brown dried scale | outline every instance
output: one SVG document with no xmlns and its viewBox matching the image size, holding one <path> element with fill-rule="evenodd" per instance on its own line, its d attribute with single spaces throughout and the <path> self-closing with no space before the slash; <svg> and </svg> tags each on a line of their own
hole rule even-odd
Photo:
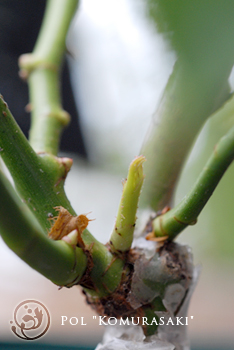
<svg viewBox="0 0 234 350">
<path fill-rule="evenodd" d="M 59 214 L 58 216 L 50 219 L 48 220 L 54 221 L 53 225 L 50 230 L 49 233 L 49 237 L 53 239 L 54 240 L 60 240 L 74 230 L 77 229 L 79 238 L 81 239 L 81 235 L 82 233 L 88 225 L 89 221 L 91 221 L 92 220 L 88 219 L 86 215 L 73 216 L 64 208 L 60 206 L 58 207 L 53 208 L 60 213 Z"/>
</svg>

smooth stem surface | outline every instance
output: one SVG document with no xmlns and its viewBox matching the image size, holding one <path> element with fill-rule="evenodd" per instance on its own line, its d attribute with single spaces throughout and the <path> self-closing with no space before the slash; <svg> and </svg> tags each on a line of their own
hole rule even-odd
<svg viewBox="0 0 234 350">
<path fill-rule="evenodd" d="M 32 105 L 31 120 L 32 122 L 29 135 L 29 141 L 33 148 L 37 153 L 41 153 L 45 152 L 50 154 L 57 155 L 58 151 L 61 134 L 65 126 L 69 123 L 70 117 L 63 109 L 62 111 L 59 89 L 59 79 L 58 72 L 47 69 L 35 69 L 30 75 L 28 81 L 29 83 L 30 99 Z"/>
<path fill-rule="evenodd" d="M 153 229 L 156 237 L 165 236 L 169 236 L 170 240 L 175 238 L 181 231 L 189 225 L 195 224 L 198 216 L 209 199 L 217 185 L 234 158 L 234 126 L 224 137 L 222 137 L 215 147 L 214 151 L 190 192 L 177 206 L 163 215 L 156 218 L 153 222 Z"/>
<path fill-rule="evenodd" d="M 123 191 L 121 199 L 119 206 L 114 229 L 111 236 L 110 241 L 111 248 L 113 251 L 124 252 L 128 251 L 131 247 L 136 220 L 136 215 L 139 198 L 142 186 L 144 180 L 143 169 L 143 163 L 145 159 L 142 155 L 134 159 L 130 165 L 127 179 L 123 185 Z"/>
<path fill-rule="evenodd" d="M 19 62 L 21 70 L 21 77 L 28 78 L 30 97 L 30 105 L 32 112 L 32 122 L 29 141 L 36 152 L 44 152 L 56 155 L 58 150 L 60 135 L 64 127 L 69 121 L 69 116 L 61 107 L 59 79 L 60 68 L 65 50 L 65 42 L 70 23 L 75 12 L 78 2 L 77 0 L 48 0 L 45 15 L 38 39 L 33 54 L 22 55 Z"/>
<path fill-rule="evenodd" d="M 86 268 L 87 259 L 81 248 L 73 248 L 66 243 L 61 241 L 54 241 L 45 236 L 37 223 L 28 210 L 15 193 L 9 182 L 0 171 L 0 231 L 3 239 L 8 246 L 23 260 L 29 265 L 56 284 L 61 286 L 71 284 L 74 280 L 78 281 L 82 276 Z"/>
<path fill-rule="evenodd" d="M 42 60 L 46 59 L 46 61 L 53 65 L 55 64 L 60 65 L 65 49 L 65 42 L 67 34 L 70 24 L 78 5 L 78 0 L 48 0 L 47 3 L 46 10 L 41 29 L 34 50 L 34 54 Z"/>
<path fill-rule="evenodd" d="M 189 151 L 198 133 L 206 120 L 229 96 L 229 92 L 227 84 L 227 79 L 231 68 L 228 66 L 222 77 L 212 77 L 213 82 L 206 71 L 196 69 L 178 61 L 168 82 L 162 98 L 151 125 L 147 136 L 140 153 L 146 157 L 147 161 L 144 168 L 145 174 L 145 181 L 139 205 L 141 209 L 149 207 L 155 211 L 161 210 L 168 205 L 170 206 L 174 192 L 176 183 Z"/>
</svg>

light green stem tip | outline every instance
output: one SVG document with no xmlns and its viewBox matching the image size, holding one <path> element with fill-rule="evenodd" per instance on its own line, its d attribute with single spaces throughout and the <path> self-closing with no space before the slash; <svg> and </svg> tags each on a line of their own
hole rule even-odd
<svg viewBox="0 0 234 350">
<path fill-rule="evenodd" d="M 144 178 L 143 169 L 143 163 L 145 160 L 145 156 L 137 156 L 131 163 L 129 169 L 128 176 L 123 185 L 123 191 L 117 215 L 116 220 L 115 226 L 110 239 L 110 243 L 112 251 L 117 251 L 121 253 L 126 252 L 130 249 L 132 243 L 134 230 L 136 219 L 136 213 L 140 194 Z"/>
</svg>

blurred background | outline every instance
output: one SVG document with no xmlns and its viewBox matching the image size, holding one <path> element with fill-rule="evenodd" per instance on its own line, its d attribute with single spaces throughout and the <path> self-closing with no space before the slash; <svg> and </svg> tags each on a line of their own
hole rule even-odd
<svg viewBox="0 0 234 350">
<path fill-rule="evenodd" d="M 155 26 L 148 17 L 145 2 L 141 0 L 82 0 L 70 30 L 67 43 L 69 53 L 64 64 L 62 89 L 64 108 L 72 115 L 72 122 L 64 133 L 61 146 L 61 152 L 74 158 L 74 165 L 67 179 L 66 190 L 73 206 L 78 213 L 90 213 L 89 217 L 96 220 L 90 222 L 89 227 L 94 236 L 103 242 L 107 241 L 113 227 L 122 188 L 121 180 L 126 177 L 128 165 L 139 152 L 151 119 L 175 62 L 176 56 L 162 36 L 157 33 Z M 187 328 L 193 349 L 234 349 L 233 321 L 234 301 L 234 236 L 233 232 L 234 218 L 232 211 L 234 207 L 233 184 L 234 168 L 232 165 L 225 175 L 207 206 L 199 218 L 198 224 L 181 234 L 179 241 L 191 245 L 194 255 L 195 264 L 202 264 L 202 272 L 189 309 L 189 315 L 195 316 Z M 14 309 L 24 299 L 36 299 L 46 305 L 50 312 L 52 319 L 50 331 L 36 344 L 56 344 L 74 346 L 89 346 L 93 348 L 101 340 L 104 329 L 93 318 L 94 312 L 86 305 L 79 287 L 61 290 L 29 267 L 10 251 L 0 238 L 0 347 L 7 343 L 13 343 L 18 341 L 9 328 Z M 42 19 L 45 6 L 45 0 L 0 0 L 0 89 L 12 112 L 27 136 L 30 118 L 24 107 L 28 104 L 27 84 L 19 80 L 17 60 L 20 54 L 32 51 Z M 231 123 L 232 112 L 224 118 L 218 113 L 207 124 L 199 137 L 183 171 L 176 195 L 176 203 L 186 194 L 204 165 L 215 144 Z M 84 317 L 88 326 L 66 324 L 61 326 L 61 315 L 69 317 Z M 20 349 L 22 342 L 14 345 Z"/>
</svg>

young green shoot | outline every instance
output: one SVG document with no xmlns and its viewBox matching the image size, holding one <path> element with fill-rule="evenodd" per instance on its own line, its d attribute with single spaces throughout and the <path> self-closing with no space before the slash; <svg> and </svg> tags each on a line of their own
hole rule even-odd
<svg viewBox="0 0 234 350">
<path fill-rule="evenodd" d="M 123 191 L 121 199 L 119 206 L 114 229 L 111 236 L 110 241 L 111 250 L 114 252 L 119 252 L 123 253 L 129 251 L 132 243 L 134 230 L 136 222 L 136 214 L 138 206 L 139 197 L 141 192 L 142 185 L 144 180 L 143 168 L 143 164 L 146 158 L 142 156 L 137 156 L 131 163 L 129 168 L 128 175 L 127 179 L 123 182 Z"/>
</svg>

